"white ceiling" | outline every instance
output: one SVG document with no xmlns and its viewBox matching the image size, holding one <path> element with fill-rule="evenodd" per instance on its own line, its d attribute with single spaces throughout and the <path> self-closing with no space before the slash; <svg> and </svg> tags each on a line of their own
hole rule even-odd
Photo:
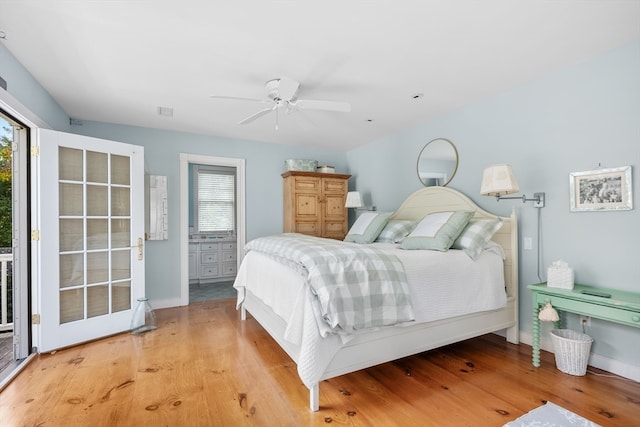
<svg viewBox="0 0 640 427">
<path fill-rule="evenodd" d="M 0 30 L 5 45 L 72 118 L 190 132 L 227 137 L 348 150 L 435 117 L 640 38 L 640 0 L 518 0 L 387 0 L 268 1 L 264 0 L 128 0 L 49 0 L 0 0 Z M 279 130 L 275 130 L 275 114 L 270 114 L 244 126 L 236 123 L 265 107 L 260 103 L 210 98 L 212 94 L 265 99 L 265 81 L 284 76 L 300 81 L 299 98 L 350 102 L 352 112 L 301 111 L 279 115 Z M 173 117 L 158 116 L 158 107 L 173 108 Z M 425 94 L 415 101 L 414 93 Z"/>
</svg>

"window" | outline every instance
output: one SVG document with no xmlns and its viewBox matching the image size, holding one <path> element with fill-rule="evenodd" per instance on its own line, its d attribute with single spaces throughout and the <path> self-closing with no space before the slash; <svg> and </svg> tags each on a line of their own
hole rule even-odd
<svg viewBox="0 0 640 427">
<path fill-rule="evenodd" d="M 220 234 L 235 233 L 235 167 L 194 165 L 194 210 L 195 228 L 197 233 L 209 233 Z"/>
</svg>

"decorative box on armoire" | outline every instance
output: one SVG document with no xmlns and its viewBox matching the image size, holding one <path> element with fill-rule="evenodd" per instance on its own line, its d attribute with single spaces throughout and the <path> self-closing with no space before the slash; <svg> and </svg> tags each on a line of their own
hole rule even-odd
<svg viewBox="0 0 640 427">
<path fill-rule="evenodd" d="M 348 188 L 348 180 L 351 175 L 295 171 L 288 171 L 282 174 L 284 194 L 284 232 L 293 232 L 342 240 L 348 232 L 348 218 L 347 209 L 344 205 Z"/>
</svg>

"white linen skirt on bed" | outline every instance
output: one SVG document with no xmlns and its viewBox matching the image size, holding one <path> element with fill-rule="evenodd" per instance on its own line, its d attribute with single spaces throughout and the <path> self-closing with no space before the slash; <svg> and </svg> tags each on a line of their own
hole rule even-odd
<svg viewBox="0 0 640 427">
<path fill-rule="evenodd" d="M 409 285 L 416 320 L 406 325 L 438 320 L 476 312 L 503 308 L 506 304 L 502 255 L 499 250 L 485 250 L 476 261 L 471 260 L 463 251 L 453 250 L 446 252 L 398 249 L 396 244 L 374 244 L 394 252 L 403 262 Z M 234 286 L 238 291 L 238 307 L 243 302 L 246 289 L 268 306 L 287 324 L 285 339 L 300 347 L 297 363 L 299 375 L 307 387 L 317 383 L 324 369 L 341 346 L 350 340 L 349 336 L 331 334 L 328 329 L 321 331 L 323 322 L 317 322 L 311 301 L 312 295 L 301 274 L 258 252 L 250 251 L 245 257 L 239 269 Z"/>
</svg>

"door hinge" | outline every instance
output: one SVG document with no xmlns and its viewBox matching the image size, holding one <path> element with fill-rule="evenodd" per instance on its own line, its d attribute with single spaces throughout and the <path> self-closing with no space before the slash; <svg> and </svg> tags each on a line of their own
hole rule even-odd
<svg viewBox="0 0 640 427">
<path fill-rule="evenodd" d="M 39 325 L 41 321 L 40 314 L 33 314 L 32 317 L 32 324 L 37 325 Z"/>
<path fill-rule="evenodd" d="M 30 148 L 31 156 L 38 157 L 40 154 L 40 147 L 38 146 L 33 146 Z"/>
<path fill-rule="evenodd" d="M 39 241 L 40 239 L 40 231 L 38 230 L 32 230 L 31 235 L 31 240 L 34 241 Z"/>
</svg>

